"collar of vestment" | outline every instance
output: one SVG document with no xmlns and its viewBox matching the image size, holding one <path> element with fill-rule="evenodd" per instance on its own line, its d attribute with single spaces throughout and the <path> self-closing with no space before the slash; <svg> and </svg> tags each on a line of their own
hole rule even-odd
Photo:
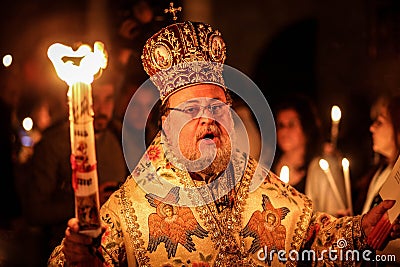
<svg viewBox="0 0 400 267">
<path fill-rule="evenodd" d="M 223 178 L 220 184 L 209 185 L 202 181 L 195 181 L 186 170 L 178 168 L 167 159 L 165 150 L 159 134 L 150 146 L 140 162 L 119 192 L 120 215 L 128 255 L 133 255 L 140 266 L 162 266 L 168 262 L 173 263 L 203 262 L 209 264 L 203 266 L 231 266 L 236 263 L 240 266 L 257 266 L 257 254 L 263 244 L 269 244 L 279 249 L 299 247 L 307 229 L 306 226 L 311 214 L 310 203 L 302 201 L 303 197 L 290 187 L 286 186 L 264 169 L 259 170 L 256 162 L 244 153 L 236 152 L 232 155 L 231 166 L 233 174 L 222 173 L 217 179 Z M 265 224 L 266 217 L 275 215 L 275 222 L 270 225 Z M 226 188 L 226 181 L 233 177 L 234 188 Z M 256 181 L 266 181 L 259 187 L 251 186 Z M 252 201 L 247 201 L 249 194 L 252 194 Z M 262 230 L 268 235 L 263 237 Z M 287 217 L 298 217 L 294 220 Z M 223 196 L 228 196 L 227 201 Z"/>
</svg>

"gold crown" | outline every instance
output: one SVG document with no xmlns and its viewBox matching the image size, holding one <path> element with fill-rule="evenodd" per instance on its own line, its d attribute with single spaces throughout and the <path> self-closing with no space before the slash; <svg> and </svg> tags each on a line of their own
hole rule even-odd
<svg viewBox="0 0 400 267">
<path fill-rule="evenodd" d="M 198 22 L 191 22 L 187 21 L 182 23 L 175 23 L 164 28 L 147 40 L 141 57 L 144 68 L 152 81 L 160 91 L 160 97 L 163 102 L 173 93 L 191 85 L 202 83 L 210 83 L 219 85 L 225 89 L 222 73 L 223 69 L 223 64 L 226 58 L 226 48 L 220 32 L 212 29 L 210 25 Z"/>
</svg>

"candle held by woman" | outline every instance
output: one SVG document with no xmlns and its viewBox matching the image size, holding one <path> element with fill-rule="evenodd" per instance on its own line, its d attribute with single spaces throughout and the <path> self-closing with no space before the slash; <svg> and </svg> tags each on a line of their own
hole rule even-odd
<svg viewBox="0 0 400 267">
<path fill-rule="evenodd" d="M 343 158 L 342 161 L 342 165 L 344 178 L 345 184 L 346 196 L 347 206 L 349 209 L 350 215 L 354 214 L 353 213 L 352 201 L 351 190 L 351 184 L 350 179 L 349 166 L 350 164 L 348 159 L 347 158 Z"/>
</svg>

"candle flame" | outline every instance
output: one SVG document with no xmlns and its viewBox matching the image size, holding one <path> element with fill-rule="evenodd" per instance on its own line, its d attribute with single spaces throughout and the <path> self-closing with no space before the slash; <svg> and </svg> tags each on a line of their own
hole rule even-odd
<svg viewBox="0 0 400 267">
<path fill-rule="evenodd" d="M 327 172 L 329 168 L 329 163 L 324 159 L 320 159 L 319 161 L 319 165 L 324 172 Z"/>
<path fill-rule="evenodd" d="M 285 166 L 282 166 L 280 173 L 280 180 L 285 183 L 288 183 L 289 181 L 289 170 L 288 166 L 284 165 Z"/>
<path fill-rule="evenodd" d="M 48 50 L 48 55 L 54 66 L 58 76 L 70 86 L 75 83 L 80 82 L 88 84 L 92 83 L 95 75 L 102 69 L 105 69 L 107 65 L 107 55 L 102 42 L 95 42 L 93 51 L 87 44 L 81 45 L 75 52 L 71 47 L 58 43 L 56 43 L 50 46 Z M 81 59 L 79 65 L 75 65 L 71 60 L 63 61 L 64 57 Z"/>
<path fill-rule="evenodd" d="M 335 105 L 334 105 L 331 110 L 331 117 L 332 121 L 336 122 L 340 121 L 341 117 L 341 111 L 339 107 Z"/>
<path fill-rule="evenodd" d="M 348 170 L 349 168 L 349 160 L 347 158 L 343 158 L 342 161 L 342 166 L 344 170 Z"/>
<path fill-rule="evenodd" d="M 279 174 L 279 180 L 280 178 L 282 182 L 287 183 L 289 182 L 289 167 L 285 165 L 283 165 L 281 169 L 281 172 Z"/>
<path fill-rule="evenodd" d="M 12 63 L 13 57 L 12 59 L 12 55 L 8 54 L 4 56 L 3 59 L 3 64 L 5 67 L 9 67 Z"/>
<path fill-rule="evenodd" d="M 23 127 L 25 131 L 31 131 L 33 127 L 33 120 L 29 117 L 27 117 L 23 119 L 22 124 Z"/>
</svg>

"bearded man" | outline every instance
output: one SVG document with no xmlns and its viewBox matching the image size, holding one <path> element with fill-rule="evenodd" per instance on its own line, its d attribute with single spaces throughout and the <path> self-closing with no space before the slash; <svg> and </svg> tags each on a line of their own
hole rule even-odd
<svg viewBox="0 0 400 267">
<path fill-rule="evenodd" d="M 363 216 L 336 218 L 326 214 L 313 212 L 312 203 L 306 196 L 280 181 L 278 177 L 266 169 L 259 167 L 256 160 L 235 148 L 243 140 L 236 135 L 230 107 L 231 100 L 222 75 L 223 65 L 226 55 L 225 44 L 219 31 L 204 23 L 184 22 L 173 24 L 161 30 L 148 40 L 143 51 L 142 61 L 144 68 L 160 91 L 162 122 L 162 129 L 147 150 L 145 155 L 120 189 L 114 193 L 101 209 L 101 217 L 105 226 L 100 246 L 93 245 L 93 238 L 79 234 L 79 222 L 75 217 L 69 221 L 64 240 L 54 251 L 49 260 L 49 266 L 61 266 L 66 263 L 81 266 L 87 264 L 103 266 L 270 266 L 297 266 L 302 261 L 292 253 L 313 249 L 318 257 L 313 259 L 316 265 L 331 265 L 336 264 L 355 265 L 356 260 L 341 261 L 339 257 L 335 259 L 325 252 L 337 249 L 339 241 L 348 245 L 343 250 L 369 250 L 366 240 L 368 235 L 386 211 L 393 206 L 394 201 L 385 201 L 367 214 Z M 278 230 L 279 241 L 269 237 L 272 228 L 266 221 L 268 217 L 274 217 L 273 228 Z M 391 228 L 391 238 L 399 237 L 400 226 L 398 222 Z M 263 181 L 259 186 L 253 187 L 258 181 Z M 172 213 L 174 220 L 169 219 Z"/>
</svg>

